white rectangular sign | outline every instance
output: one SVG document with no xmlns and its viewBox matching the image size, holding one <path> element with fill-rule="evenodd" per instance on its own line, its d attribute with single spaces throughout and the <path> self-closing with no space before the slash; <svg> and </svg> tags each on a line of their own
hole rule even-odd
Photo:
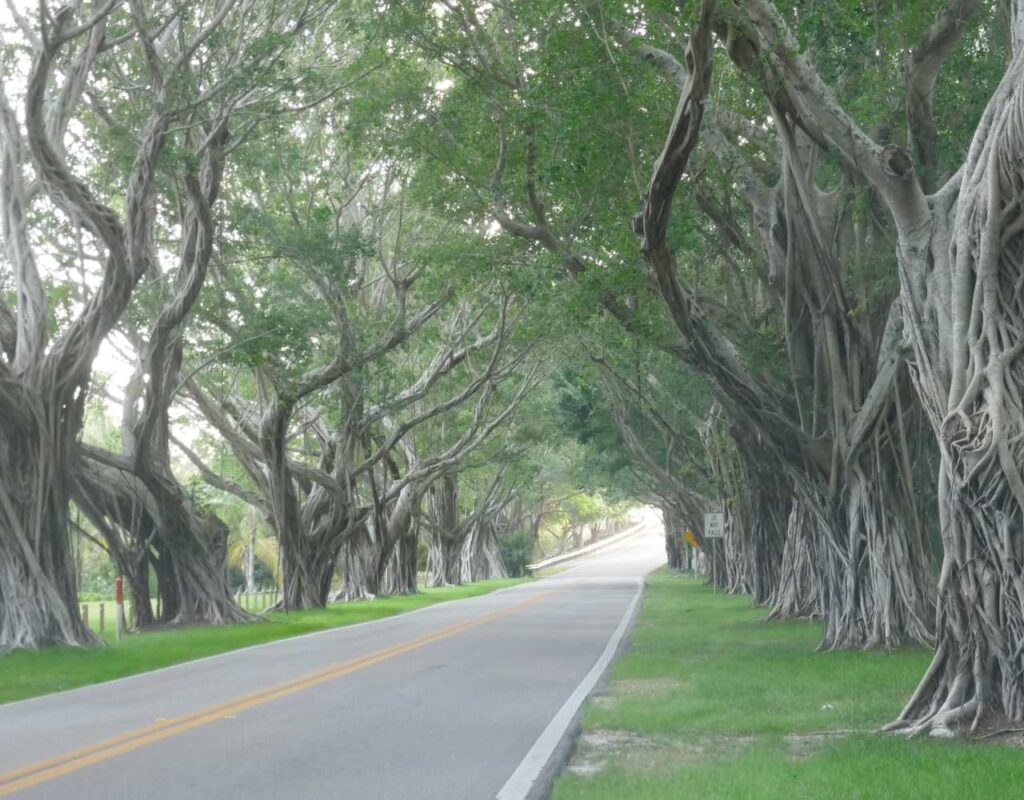
<svg viewBox="0 0 1024 800">
<path fill-rule="evenodd" d="M 725 533 L 724 526 L 724 513 L 720 512 L 705 513 L 704 538 L 711 539 L 724 538 Z"/>
</svg>

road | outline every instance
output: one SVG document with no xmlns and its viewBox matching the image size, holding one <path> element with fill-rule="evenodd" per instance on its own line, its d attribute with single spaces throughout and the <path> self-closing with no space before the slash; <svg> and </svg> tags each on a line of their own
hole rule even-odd
<svg viewBox="0 0 1024 800">
<path fill-rule="evenodd" d="M 98 685 L 0 706 L 0 798 L 104 800 L 143 797 L 147 800 L 214 799 L 488 800 L 525 798 L 580 703 L 614 651 L 615 638 L 625 630 L 645 574 L 665 561 L 660 527 L 652 522 L 639 534 L 556 575 L 480 597 L 435 605 L 409 614 L 267 644 Z"/>
</svg>

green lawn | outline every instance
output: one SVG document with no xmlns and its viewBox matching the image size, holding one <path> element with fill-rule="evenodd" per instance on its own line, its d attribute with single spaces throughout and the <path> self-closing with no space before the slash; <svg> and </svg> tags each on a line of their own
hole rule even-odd
<svg viewBox="0 0 1024 800">
<path fill-rule="evenodd" d="M 652 575 L 629 651 L 615 664 L 607 692 L 590 700 L 585 713 L 582 738 L 570 766 L 556 783 L 553 800 L 657 799 L 808 800 L 963 798 L 1016 796 L 1024 782 L 1024 753 L 1012 746 L 905 738 L 874 733 L 897 714 L 927 665 L 930 653 L 917 649 L 894 652 L 815 652 L 820 627 L 808 622 L 763 623 L 748 598 L 716 595 L 697 581 L 661 572 Z"/>
<path fill-rule="evenodd" d="M 92 649 L 51 648 L 33 652 L 20 651 L 0 656 L 0 704 L 117 678 L 239 648 L 326 629 L 383 618 L 444 601 L 477 596 L 521 582 L 524 578 L 481 582 L 463 586 L 421 590 L 417 595 L 335 604 L 323 610 L 270 614 L 266 621 L 245 625 L 167 630 L 127 636 L 121 643 L 115 643 L 109 619 L 107 628 L 108 647 Z"/>
</svg>

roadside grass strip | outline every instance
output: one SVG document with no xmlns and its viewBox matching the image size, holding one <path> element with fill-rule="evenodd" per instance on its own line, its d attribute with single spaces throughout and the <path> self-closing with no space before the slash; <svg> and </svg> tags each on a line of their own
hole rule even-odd
<svg viewBox="0 0 1024 800">
<path fill-rule="evenodd" d="M 520 583 L 526 579 L 506 579 L 433 589 L 423 589 L 416 595 L 332 604 L 325 609 L 269 614 L 263 622 L 235 625 L 162 630 L 130 635 L 117 643 L 112 632 L 106 635 L 107 646 L 102 648 L 48 648 L 36 651 L 19 651 L 0 656 L 0 704 L 116 679 L 208 656 L 305 634 L 384 618 L 446 601 L 474 597 Z"/>
<path fill-rule="evenodd" d="M 586 703 L 582 735 L 570 763 L 556 783 L 551 800 L 651 800 L 693 798 L 704 800 L 847 800 L 885 800 L 1024 796 L 1024 758 L 1019 737 L 1010 743 L 913 739 L 876 732 L 897 715 L 928 665 L 930 652 L 917 647 L 888 653 L 858 651 L 816 652 L 821 627 L 811 621 L 763 622 L 764 610 L 751 607 L 749 598 L 715 594 L 700 582 L 662 570 L 651 576 L 629 650 L 615 664 L 606 690 Z"/>
</svg>

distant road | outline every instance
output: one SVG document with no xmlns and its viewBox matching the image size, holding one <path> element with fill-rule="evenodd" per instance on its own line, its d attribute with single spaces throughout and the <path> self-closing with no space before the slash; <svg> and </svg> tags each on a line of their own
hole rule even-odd
<svg viewBox="0 0 1024 800">
<path fill-rule="evenodd" d="M 0 797 L 94 800 L 195 798 L 205 800 L 487 800 L 524 798 L 627 625 L 645 575 L 666 560 L 660 526 L 653 523 L 645 531 L 552 577 L 474 598 L 441 604 L 388 619 L 284 640 L 107 683 L 0 706 Z"/>
</svg>

